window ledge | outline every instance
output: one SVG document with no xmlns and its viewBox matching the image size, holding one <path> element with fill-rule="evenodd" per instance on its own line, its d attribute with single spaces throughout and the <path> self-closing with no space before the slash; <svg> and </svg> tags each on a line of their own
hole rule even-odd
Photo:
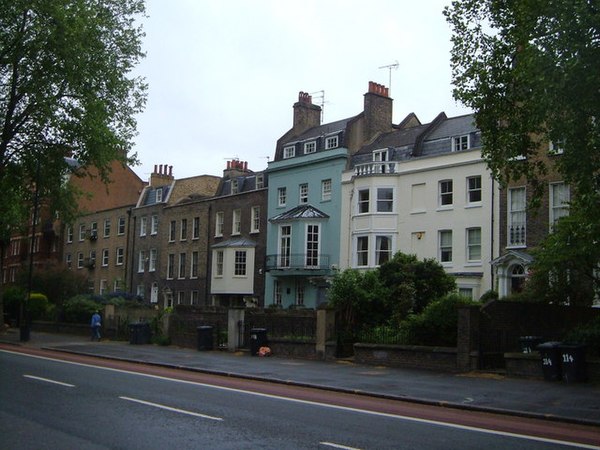
<svg viewBox="0 0 600 450">
<path fill-rule="evenodd" d="M 478 203 L 472 203 L 465 205 L 465 209 L 480 208 L 483 206 L 481 202 L 476 202 Z"/>
<path fill-rule="evenodd" d="M 448 206 L 440 206 L 435 210 L 439 212 L 446 211 L 452 211 L 454 208 L 453 204 Z"/>
</svg>

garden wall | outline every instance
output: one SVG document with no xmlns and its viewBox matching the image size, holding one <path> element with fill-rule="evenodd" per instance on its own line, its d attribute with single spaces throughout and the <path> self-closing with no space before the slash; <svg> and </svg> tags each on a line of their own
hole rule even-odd
<svg viewBox="0 0 600 450">
<path fill-rule="evenodd" d="M 447 371 L 453 372 L 458 370 L 457 365 L 457 349 L 449 347 L 436 347 L 374 344 L 356 343 L 354 346 L 354 362 L 361 364 L 380 365 L 392 367 L 398 367 L 424 369 Z"/>
</svg>

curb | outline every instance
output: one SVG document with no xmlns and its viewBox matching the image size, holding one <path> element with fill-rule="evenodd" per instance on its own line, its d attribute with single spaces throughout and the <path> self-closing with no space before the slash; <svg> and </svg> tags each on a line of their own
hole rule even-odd
<svg viewBox="0 0 600 450">
<path fill-rule="evenodd" d="M 139 364 L 144 364 L 159 367 L 163 367 L 226 377 L 265 382 L 343 393 L 412 403 L 467 411 L 491 413 L 533 419 L 596 427 L 600 426 L 600 421 L 548 414 L 534 413 L 524 411 L 457 403 L 446 401 L 424 399 L 416 397 L 392 395 L 355 389 L 343 388 L 335 386 L 317 384 L 291 380 L 286 380 L 219 370 L 195 368 L 187 366 L 161 362 L 140 360 L 103 355 L 87 352 L 42 346 L 41 349 L 59 352 Z"/>
</svg>

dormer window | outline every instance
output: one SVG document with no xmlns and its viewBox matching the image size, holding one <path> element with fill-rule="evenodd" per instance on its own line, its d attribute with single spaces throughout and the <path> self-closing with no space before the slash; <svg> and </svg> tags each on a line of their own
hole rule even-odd
<svg viewBox="0 0 600 450">
<path fill-rule="evenodd" d="M 283 148 L 283 158 L 286 159 L 291 158 L 295 156 L 295 146 L 288 146 Z"/>
<path fill-rule="evenodd" d="M 469 135 L 464 135 L 460 136 L 457 136 L 453 138 L 452 145 L 452 151 L 456 152 L 457 151 L 466 150 L 470 148 Z"/>
<path fill-rule="evenodd" d="M 373 152 L 373 161 L 376 162 L 381 162 L 388 161 L 388 151 L 386 150 L 379 150 Z"/>
<path fill-rule="evenodd" d="M 161 188 L 157 188 L 156 191 L 156 202 L 159 203 L 163 201 L 163 189 Z"/>
<path fill-rule="evenodd" d="M 332 149 L 338 147 L 338 136 L 332 136 L 325 139 L 325 149 Z"/>
<path fill-rule="evenodd" d="M 257 174 L 256 176 L 256 180 L 255 185 L 256 183 L 256 189 L 262 189 L 264 186 L 264 178 L 263 174 Z"/>
<path fill-rule="evenodd" d="M 306 142 L 304 145 L 304 154 L 316 153 L 316 141 L 309 141 L 311 142 Z"/>
<path fill-rule="evenodd" d="M 235 194 L 238 193 L 238 180 L 236 179 L 232 179 L 231 182 L 231 194 Z"/>
</svg>

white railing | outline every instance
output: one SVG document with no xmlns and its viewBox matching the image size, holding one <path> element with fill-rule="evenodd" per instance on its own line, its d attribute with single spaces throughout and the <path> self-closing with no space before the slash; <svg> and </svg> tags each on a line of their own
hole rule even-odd
<svg viewBox="0 0 600 450">
<path fill-rule="evenodd" d="M 359 164 L 355 166 L 355 174 L 358 176 L 366 175 L 383 174 L 395 173 L 396 162 L 370 162 L 368 163 Z"/>
</svg>

